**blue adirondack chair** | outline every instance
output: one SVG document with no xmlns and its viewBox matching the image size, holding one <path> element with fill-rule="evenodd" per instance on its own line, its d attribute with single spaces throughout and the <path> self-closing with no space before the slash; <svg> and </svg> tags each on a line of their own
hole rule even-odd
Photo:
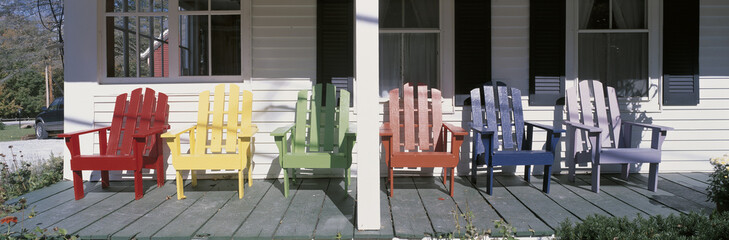
<svg viewBox="0 0 729 240">
<path fill-rule="evenodd" d="M 525 181 L 530 182 L 531 165 L 544 165 L 543 191 L 548 194 L 551 172 L 551 166 L 554 159 L 556 144 L 558 144 L 563 130 L 542 124 L 525 122 L 523 116 L 520 90 L 504 86 L 496 86 L 496 84 L 487 84 L 480 88 L 471 89 L 472 119 L 471 129 L 474 134 L 472 140 L 473 148 L 472 152 L 471 181 L 476 184 L 478 165 L 487 165 L 487 193 L 491 196 L 493 185 L 493 166 L 525 165 Z M 546 150 L 532 150 L 533 131 L 534 127 L 540 128 L 547 131 Z M 501 136 L 501 148 L 499 151 L 499 136 Z"/>
</svg>

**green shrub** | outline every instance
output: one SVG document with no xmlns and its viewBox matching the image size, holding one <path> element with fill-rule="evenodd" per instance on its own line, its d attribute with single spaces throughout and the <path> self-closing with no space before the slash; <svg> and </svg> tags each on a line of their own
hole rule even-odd
<svg viewBox="0 0 729 240">
<path fill-rule="evenodd" d="M 0 130 L 5 130 L 5 126 L 6 127 L 4 123 L 2 122 L 0 122 Z"/>
<path fill-rule="evenodd" d="M 48 186 L 63 179 L 63 157 L 52 156 L 49 160 L 44 161 L 36 165 L 32 165 L 26 162 L 19 162 L 15 160 L 12 161 L 12 166 L 6 161 L 0 164 L 0 197 L 5 201 L 19 196 L 28 192 Z"/>
<path fill-rule="evenodd" d="M 637 219 L 630 220 L 624 217 L 620 218 L 597 215 L 590 216 L 582 222 L 574 224 L 569 221 L 562 222 L 560 226 L 556 231 L 556 235 L 558 239 L 566 240 L 577 239 L 729 239 L 729 213 L 719 213 L 709 216 L 696 213 L 689 214 L 662 216 L 652 216 L 648 218 L 644 218 L 639 215 Z"/>
</svg>

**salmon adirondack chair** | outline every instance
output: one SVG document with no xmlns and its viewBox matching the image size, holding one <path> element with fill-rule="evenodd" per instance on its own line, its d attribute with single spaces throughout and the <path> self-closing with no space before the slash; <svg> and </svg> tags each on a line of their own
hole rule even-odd
<svg viewBox="0 0 729 240">
<path fill-rule="evenodd" d="M 350 183 L 352 156 L 352 151 L 356 138 L 356 129 L 349 125 L 349 109 L 350 93 L 343 89 L 339 90 L 339 106 L 337 106 L 337 99 L 335 86 L 331 84 L 325 84 L 326 96 L 323 100 L 322 84 L 316 84 L 310 96 L 308 89 L 299 91 L 296 106 L 295 124 L 275 129 L 271 134 L 274 138 L 279 151 L 279 161 L 284 177 L 284 195 L 288 198 L 289 182 L 289 173 L 295 181 L 296 173 L 295 169 L 302 168 L 344 168 L 346 176 L 345 191 Z M 290 143 L 286 139 L 290 135 Z M 322 106 L 322 101 L 326 102 Z"/>
<path fill-rule="evenodd" d="M 117 95 L 111 125 L 112 126 L 77 132 L 60 134 L 59 137 L 63 137 L 71 154 L 70 167 L 73 172 L 73 176 L 75 199 L 78 200 L 84 197 L 82 170 L 101 170 L 102 187 L 109 187 L 109 170 L 127 170 L 134 171 L 135 199 L 141 199 L 144 193 L 141 172 L 143 168 L 154 169 L 156 173 L 158 186 L 162 186 L 165 181 L 165 176 L 162 145 L 160 135 L 168 129 L 167 120 L 169 106 L 167 102 L 168 98 L 164 93 L 157 93 L 149 87 L 143 93 L 142 87 L 132 91 L 129 98 L 127 93 Z M 98 133 L 100 155 L 80 155 L 79 136 L 87 133 Z M 110 134 L 107 140 L 107 130 Z"/>
<path fill-rule="evenodd" d="M 615 91 L 612 87 L 604 87 L 600 81 L 587 80 L 579 82 L 578 86 L 567 90 L 567 103 L 568 119 L 565 123 L 568 137 L 567 146 L 567 163 L 569 167 L 569 179 L 573 182 L 577 164 L 591 163 L 592 171 L 592 191 L 599 192 L 600 178 L 600 166 L 607 164 L 622 164 L 622 176 L 627 179 L 629 171 L 630 164 L 639 164 L 646 163 L 650 164 L 648 187 L 649 191 L 655 191 L 657 187 L 658 166 L 661 161 L 661 147 L 668 131 L 673 128 L 641 123 L 622 121 Z M 652 129 L 651 148 L 637 148 L 630 146 L 633 126 Z M 605 100 L 605 93 L 607 93 L 607 106 Z"/>
<path fill-rule="evenodd" d="M 563 130 L 550 126 L 524 121 L 521 98 L 521 94 L 519 89 L 501 86 L 484 85 L 482 89 L 478 88 L 471 90 L 472 128 L 474 135 L 472 142 L 473 146 L 472 154 L 471 179 L 475 184 L 477 180 L 477 166 L 487 164 L 487 193 L 491 196 L 493 185 L 493 167 L 507 165 L 525 165 L 525 181 L 530 182 L 531 165 L 544 165 L 543 192 L 549 193 L 551 169 L 554 159 L 556 146 L 559 142 Z M 547 131 L 545 150 L 532 150 L 533 134 L 534 126 Z M 501 150 L 499 150 L 499 139 L 501 139 Z"/>
<path fill-rule="evenodd" d="M 390 187 L 390 197 L 393 193 L 394 181 L 393 172 L 394 168 L 413 167 L 443 167 L 443 182 L 445 186 L 448 172 L 450 170 L 450 195 L 453 196 L 454 168 L 458 165 L 460 149 L 464 136 L 468 134 L 464 129 L 447 123 L 442 122 L 441 94 L 440 90 L 434 88 L 429 90 L 427 85 L 421 84 L 417 85 L 417 93 L 414 92 L 414 88 L 410 83 L 406 83 L 403 88 L 403 97 L 400 99 L 400 90 L 396 88 L 389 91 L 389 122 L 385 122 L 380 129 L 380 137 L 385 150 L 385 159 L 388 166 L 388 172 Z M 447 135 L 450 131 L 451 143 L 450 151 L 447 148 Z"/>
<path fill-rule="evenodd" d="M 229 90 L 226 95 L 226 84 L 220 84 L 215 87 L 212 104 L 210 91 L 204 91 L 199 94 L 197 124 L 182 131 L 164 134 L 163 137 L 170 149 L 172 164 L 176 171 L 177 199 L 185 199 L 183 187 L 182 171 L 191 170 L 192 186 L 197 186 L 196 170 L 238 170 L 239 199 L 244 196 L 244 169 L 248 169 L 248 184 L 252 186 L 252 158 L 251 145 L 253 141 L 253 136 L 258 130 L 257 126 L 251 124 L 252 112 L 252 92 L 243 90 L 242 94 L 239 87 L 233 83 L 228 85 Z M 186 132 L 189 137 L 190 153 L 181 153 L 181 138 Z"/>
</svg>

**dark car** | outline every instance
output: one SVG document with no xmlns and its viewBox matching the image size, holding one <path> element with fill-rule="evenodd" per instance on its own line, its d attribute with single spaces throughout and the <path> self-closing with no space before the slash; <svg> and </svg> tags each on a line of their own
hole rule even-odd
<svg viewBox="0 0 729 240">
<path fill-rule="evenodd" d="M 42 108 L 42 112 L 38 114 L 35 120 L 35 127 L 36 137 L 39 139 L 43 139 L 47 138 L 50 132 L 63 132 L 64 116 L 64 97 L 58 97 L 52 102 L 48 108 Z"/>
</svg>

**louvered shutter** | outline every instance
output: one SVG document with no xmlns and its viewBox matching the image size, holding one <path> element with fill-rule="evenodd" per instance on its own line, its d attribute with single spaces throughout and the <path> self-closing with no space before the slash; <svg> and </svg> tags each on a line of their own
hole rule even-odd
<svg viewBox="0 0 729 240">
<path fill-rule="evenodd" d="M 354 72 L 354 4 L 353 0 L 317 0 L 317 83 L 331 83 L 336 82 L 337 87 L 345 87 L 350 93 L 353 93 L 353 89 L 351 89 Z M 355 94 L 351 94 L 349 99 L 351 100 Z M 354 101 L 350 101 L 351 106 Z"/>
<path fill-rule="evenodd" d="M 664 105 L 697 105 L 699 102 L 699 68 L 698 64 L 699 52 L 699 1 L 687 0 L 664 0 L 663 49 L 663 99 Z"/>
<path fill-rule="evenodd" d="M 529 38 L 530 44 L 529 69 L 529 104 L 533 106 L 553 106 L 557 104 L 559 99 L 564 97 L 565 81 L 565 26 L 566 0 L 530 0 L 530 23 Z"/>
<path fill-rule="evenodd" d="M 455 69 L 455 105 L 471 104 L 466 102 L 466 99 L 470 97 L 470 90 L 481 86 L 482 84 L 491 80 L 491 1 L 483 0 L 457 0 L 455 3 Z"/>
</svg>

